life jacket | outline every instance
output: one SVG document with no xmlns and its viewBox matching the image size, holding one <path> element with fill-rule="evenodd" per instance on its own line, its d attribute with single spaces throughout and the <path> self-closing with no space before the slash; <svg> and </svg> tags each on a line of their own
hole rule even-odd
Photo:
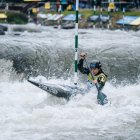
<svg viewBox="0 0 140 140">
<path fill-rule="evenodd" d="M 88 81 L 92 83 L 93 80 L 97 80 L 99 84 L 100 82 L 105 83 L 107 80 L 107 78 L 105 74 L 103 73 L 101 73 L 97 75 L 92 78 L 92 76 L 90 72 L 88 75 Z"/>
</svg>

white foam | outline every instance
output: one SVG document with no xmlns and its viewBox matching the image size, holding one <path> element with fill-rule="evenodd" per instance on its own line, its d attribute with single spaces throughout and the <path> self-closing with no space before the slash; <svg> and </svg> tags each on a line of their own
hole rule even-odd
<svg viewBox="0 0 140 140">
<path fill-rule="evenodd" d="M 44 138 L 51 139 L 62 139 L 60 138 L 68 139 L 73 138 L 78 139 L 83 137 L 83 139 L 88 140 L 88 138 L 92 138 L 99 139 L 103 136 L 110 139 L 119 135 L 120 137 L 127 138 L 132 135 L 134 131 L 138 131 L 138 126 L 140 125 L 135 122 L 139 121 L 140 109 L 140 95 L 139 97 L 140 89 L 140 85 L 127 85 L 129 86 L 115 88 L 109 83 L 107 83 L 104 92 L 108 97 L 111 102 L 111 106 L 102 106 L 98 105 L 96 99 L 97 95 L 96 91 L 88 93 L 83 96 L 79 95 L 73 98 L 68 102 L 62 99 L 59 99 L 50 95 L 29 83 L 25 81 L 26 82 L 16 82 L 12 83 L 6 82 L 0 83 L 0 125 L 1 123 L 0 131 L 2 139 L 40 139 Z M 52 79 L 48 82 L 63 83 L 69 83 L 69 80 Z M 139 131 L 135 136 L 140 135 Z M 125 132 L 123 128 L 127 128 Z M 84 137 L 83 135 L 84 134 L 88 137 Z M 11 134 L 13 137 L 10 138 Z"/>
</svg>

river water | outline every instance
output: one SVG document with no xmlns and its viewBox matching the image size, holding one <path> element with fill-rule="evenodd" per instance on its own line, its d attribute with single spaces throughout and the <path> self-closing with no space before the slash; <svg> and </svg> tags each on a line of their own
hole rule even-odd
<svg viewBox="0 0 140 140">
<path fill-rule="evenodd" d="M 140 65 L 140 32 L 127 32 L 118 30 L 114 31 L 104 30 L 94 30 L 90 29 L 84 30 L 79 30 L 79 52 L 84 51 L 88 53 L 87 57 L 87 61 L 90 62 L 94 59 L 99 59 L 102 63 L 104 71 L 107 73 L 109 79 L 104 89 L 104 93 L 106 93 L 112 105 L 105 106 L 101 106 L 96 103 L 96 93 L 90 92 L 84 95 L 77 95 L 68 102 L 63 99 L 59 99 L 50 95 L 27 82 L 26 79 L 29 77 L 33 77 L 36 79 L 47 81 L 57 84 L 73 84 L 74 50 L 74 38 L 75 30 L 61 30 L 45 27 L 37 27 L 35 29 L 42 32 L 29 32 L 25 31 L 18 34 L 12 31 L 8 32 L 5 36 L 1 36 L 0 41 L 0 89 L 0 139 L 3 140 L 92 140 L 138 140 L 140 136 L 140 84 L 139 79 Z M 87 77 L 79 73 L 78 74 L 78 85 L 84 86 L 84 81 Z M 26 26 L 30 29 L 33 26 Z"/>
</svg>

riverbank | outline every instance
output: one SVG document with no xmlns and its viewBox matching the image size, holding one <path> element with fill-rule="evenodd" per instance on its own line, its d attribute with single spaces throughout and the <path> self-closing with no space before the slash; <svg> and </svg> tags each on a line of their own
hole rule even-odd
<svg viewBox="0 0 140 140">
<path fill-rule="evenodd" d="M 81 15 L 81 18 L 79 20 L 79 28 L 92 28 L 96 26 L 98 28 L 107 28 L 109 27 L 111 29 L 118 29 L 123 28 L 123 27 L 115 23 L 118 21 L 118 20 L 123 18 L 123 16 L 140 16 L 140 10 L 132 9 L 134 10 L 128 11 L 127 11 L 124 13 L 120 11 L 116 12 L 109 12 L 105 10 L 104 10 L 101 12 L 98 10 L 94 12 L 92 9 L 80 9 L 79 11 L 79 15 Z M 108 20 L 102 22 L 102 20 L 100 23 L 100 20 L 96 21 L 91 21 L 90 18 L 92 16 L 99 16 L 101 15 L 105 17 L 109 17 Z M 71 14 L 75 14 L 75 11 L 64 11 L 60 13 L 64 15 L 62 16 L 65 16 Z M 51 21 L 48 25 L 49 20 L 48 22 L 46 21 L 47 26 L 50 25 L 50 26 L 54 25 L 54 24 L 54 22 L 51 23 Z M 138 28 L 138 26 L 133 27 L 132 25 L 132 29 L 137 30 Z M 51 12 L 51 14 L 56 14 L 56 12 Z M 56 22 L 55 24 L 56 24 L 60 23 L 61 22 Z M 46 14 L 48 14 L 47 12 Z M 131 28 L 130 26 L 129 28 Z"/>
<path fill-rule="evenodd" d="M 125 16 L 140 16 L 140 10 L 137 10 L 127 11 L 124 13 L 120 11 L 116 12 L 108 12 L 105 10 L 104 9 L 101 13 L 98 9 L 95 13 L 94 11 L 90 9 L 85 9 L 87 10 L 80 9 L 79 12 L 80 15 L 81 13 L 81 18 L 79 20 L 79 28 L 93 28 L 93 26 L 96 26 L 98 28 L 108 28 L 108 24 L 110 29 L 118 29 L 122 28 L 121 26 L 116 24 L 116 20 L 117 21 Z M 7 23 L 10 24 L 27 24 L 29 20 L 29 15 L 28 15 L 24 13 L 17 12 L 13 12 L 9 11 L 7 14 Z M 89 17 L 93 15 L 97 15 L 96 16 L 102 15 L 107 17 L 108 16 L 110 17 L 108 21 L 104 22 L 103 21 L 101 25 L 101 22 L 94 22 L 89 20 Z M 35 23 L 41 24 L 38 19 L 37 16 L 38 12 L 37 14 L 31 14 L 30 17 L 32 22 L 37 22 Z M 52 23 L 45 19 L 45 24 L 43 25 L 52 26 L 57 25 L 63 22 L 60 22 Z M 75 14 L 75 11 L 64 11 L 60 13 L 63 14 L 63 17 L 69 14 Z M 55 12 L 48 12 L 43 14 L 49 14 L 47 13 L 54 14 L 58 14 Z M 132 27 L 132 29 L 136 30 L 136 28 L 140 28 L 136 26 L 137 27 Z"/>
</svg>

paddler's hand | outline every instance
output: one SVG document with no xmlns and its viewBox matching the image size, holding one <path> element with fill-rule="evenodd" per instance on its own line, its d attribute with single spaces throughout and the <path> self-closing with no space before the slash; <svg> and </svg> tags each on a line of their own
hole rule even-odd
<svg viewBox="0 0 140 140">
<path fill-rule="evenodd" d="M 98 83 L 97 80 L 93 80 L 93 84 L 97 84 Z"/>
<path fill-rule="evenodd" d="M 86 57 L 87 53 L 84 52 L 80 54 L 80 59 L 83 59 L 83 61 Z"/>
</svg>

